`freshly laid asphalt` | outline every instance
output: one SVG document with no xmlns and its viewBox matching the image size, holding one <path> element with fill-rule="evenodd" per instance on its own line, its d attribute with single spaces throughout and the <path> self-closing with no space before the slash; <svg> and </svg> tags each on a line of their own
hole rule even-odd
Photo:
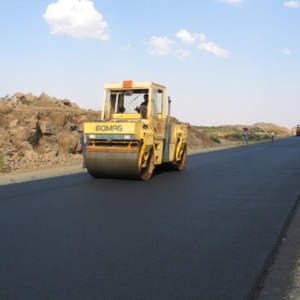
<svg viewBox="0 0 300 300">
<path fill-rule="evenodd" d="M 261 300 L 300 300 L 300 236 L 299 232 L 300 224 L 300 209 L 298 205 L 296 210 L 292 214 L 287 227 L 278 246 L 280 246 L 275 251 L 274 256 L 270 261 L 270 266 L 265 269 L 264 280 L 261 281 L 259 289 L 256 293 L 256 299 Z"/>
<path fill-rule="evenodd" d="M 87 173 L 83 173 L 9 185 L 0 187 L 0 299 L 251 299 L 282 299 L 288 294 L 295 293 L 295 271 L 300 247 L 299 236 L 296 231 L 300 188 L 300 139 L 292 138 L 213 152 L 190 155 L 186 169 L 182 172 L 174 172 L 157 170 L 152 178 L 145 182 L 113 179 L 94 179 Z M 281 262 L 285 267 L 278 267 Z"/>
</svg>

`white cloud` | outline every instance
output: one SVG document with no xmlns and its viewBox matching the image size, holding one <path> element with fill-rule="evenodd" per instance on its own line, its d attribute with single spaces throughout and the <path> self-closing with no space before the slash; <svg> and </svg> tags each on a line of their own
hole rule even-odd
<svg viewBox="0 0 300 300">
<path fill-rule="evenodd" d="M 213 43 L 211 42 L 201 42 L 199 46 L 199 48 L 208 52 L 212 53 L 217 56 L 225 58 L 228 58 L 229 56 L 229 52 L 226 50 L 219 47 Z"/>
<path fill-rule="evenodd" d="M 284 4 L 284 6 L 292 8 L 299 8 L 300 6 L 300 5 L 299 1 L 285 1 Z"/>
<path fill-rule="evenodd" d="M 245 0 L 220 0 L 223 2 L 234 5 L 239 5 Z"/>
<path fill-rule="evenodd" d="M 150 55 L 154 55 L 161 56 L 170 54 L 172 52 L 172 48 L 171 46 L 174 42 L 168 38 L 164 36 L 165 37 L 160 37 L 152 36 L 149 43 L 150 46 L 148 50 L 148 52 Z"/>
<path fill-rule="evenodd" d="M 181 29 L 180 31 L 175 34 L 175 36 L 179 38 L 182 42 L 189 44 L 192 44 L 196 41 L 194 40 L 200 39 L 202 41 L 206 40 L 205 39 L 205 35 L 196 33 L 192 34 L 185 29 Z"/>
<path fill-rule="evenodd" d="M 191 56 L 190 51 L 182 48 L 176 43 L 172 40 L 165 36 L 162 37 L 152 36 L 148 44 L 151 46 L 148 49 L 148 53 L 151 55 L 161 56 L 166 55 L 172 55 L 177 58 L 182 60 L 190 56 Z M 196 41 L 201 42 L 197 47 L 202 50 L 209 52 L 219 57 L 228 58 L 230 53 L 226 50 L 219 47 L 215 44 L 211 42 L 205 42 L 206 38 L 204 34 L 195 33 L 193 34 L 184 29 L 182 29 L 174 35 L 178 37 L 181 42 L 185 44 L 192 44 Z"/>
<path fill-rule="evenodd" d="M 103 16 L 95 9 L 92 1 L 88 0 L 59 0 L 55 3 L 49 4 L 45 13 L 43 16 L 44 18 L 51 28 L 51 34 L 63 34 L 71 36 L 82 39 L 86 38 L 90 38 L 102 40 L 107 40 L 108 36 L 107 32 L 108 26 L 107 22 L 103 20 Z"/>
<path fill-rule="evenodd" d="M 175 34 L 182 42 L 188 44 L 192 44 L 196 41 L 198 40 L 200 41 L 199 48 L 208 52 L 212 53 L 217 56 L 226 58 L 230 56 L 229 55 L 228 51 L 219 47 L 213 43 L 211 42 L 205 42 L 206 38 L 207 37 L 203 34 L 195 33 L 192 34 L 185 29 L 181 29 L 180 31 Z"/>
<path fill-rule="evenodd" d="M 286 48 L 284 48 L 281 50 L 279 51 L 284 55 L 291 56 L 291 53 L 290 49 L 289 49 L 285 47 Z"/>
</svg>

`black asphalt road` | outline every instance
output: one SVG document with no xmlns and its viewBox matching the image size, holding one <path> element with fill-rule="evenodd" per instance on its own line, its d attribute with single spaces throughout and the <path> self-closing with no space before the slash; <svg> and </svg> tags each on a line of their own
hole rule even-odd
<svg viewBox="0 0 300 300">
<path fill-rule="evenodd" d="M 274 251 L 289 218 L 297 204 L 300 188 L 300 138 L 294 137 L 285 139 L 219 151 L 190 155 L 184 172 L 158 172 L 147 182 L 106 179 L 94 179 L 86 173 L 5 186 L 0 186 L 0 299 L 148 299 L 223 299 L 238 300 L 251 298 Z"/>
</svg>

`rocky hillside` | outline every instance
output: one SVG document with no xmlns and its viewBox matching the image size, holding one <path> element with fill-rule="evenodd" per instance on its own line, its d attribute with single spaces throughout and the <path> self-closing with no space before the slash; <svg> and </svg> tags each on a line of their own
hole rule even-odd
<svg viewBox="0 0 300 300">
<path fill-rule="evenodd" d="M 47 95 L 43 93 L 38 97 L 31 94 L 16 93 L 13 97 L 0 100 L 0 153 L 2 160 L 2 164 L 0 163 L 0 172 L 2 166 L 2 172 L 9 172 L 13 170 L 34 169 L 40 167 L 50 167 L 56 165 L 62 165 L 81 161 L 80 148 L 80 133 L 83 128 L 82 126 L 85 121 L 92 120 L 99 118 L 99 112 L 83 110 L 75 104 L 66 99 L 61 100 Z"/>
</svg>

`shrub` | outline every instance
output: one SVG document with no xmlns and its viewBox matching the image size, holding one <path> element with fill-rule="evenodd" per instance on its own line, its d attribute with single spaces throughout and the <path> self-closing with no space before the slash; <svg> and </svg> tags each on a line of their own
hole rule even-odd
<svg viewBox="0 0 300 300">
<path fill-rule="evenodd" d="M 248 139 L 254 141 L 260 141 L 261 140 L 261 136 L 257 134 L 250 133 L 248 136 Z"/>
<path fill-rule="evenodd" d="M 242 135 L 239 133 L 229 133 L 231 134 L 227 134 L 225 137 L 226 140 L 233 141 L 237 141 L 242 139 Z"/>
<path fill-rule="evenodd" d="M 217 136 L 213 135 L 209 137 L 211 138 L 210 139 L 213 141 L 217 143 L 221 143 L 221 142 Z"/>
<path fill-rule="evenodd" d="M 270 136 L 266 134 L 262 137 L 262 140 L 269 140 L 270 138 Z"/>
</svg>

